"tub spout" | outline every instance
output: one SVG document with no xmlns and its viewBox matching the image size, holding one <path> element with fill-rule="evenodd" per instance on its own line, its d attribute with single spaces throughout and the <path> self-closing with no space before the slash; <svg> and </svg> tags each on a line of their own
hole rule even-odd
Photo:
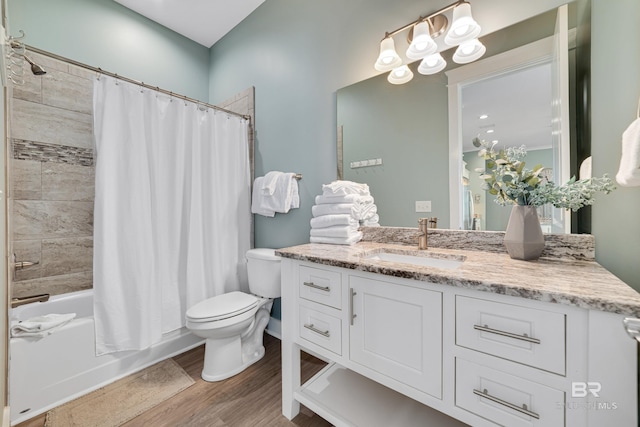
<svg viewBox="0 0 640 427">
<path fill-rule="evenodd" d="M 11 307 L 14 308 L 23 305 L 35 302 L 45 302 L 49 300 L 51 294 L 40 294 L 36 295 L 28 296 L 24 297 L 12 298 L 11 303 Z"/>
</svg>

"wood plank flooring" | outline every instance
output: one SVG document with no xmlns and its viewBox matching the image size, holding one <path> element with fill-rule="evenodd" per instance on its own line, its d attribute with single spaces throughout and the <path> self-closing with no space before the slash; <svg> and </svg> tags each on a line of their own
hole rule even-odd
<svg viewBox="0 0 640 427">
<path fill-rule="evenodd" d="M 204 345 L 173 358 L 197 383 L 164 402 L 122 425 L 124 427 L 260 427 L 324 427 L 332 425 L 303 406 L 300 414 L 291 421 L 287 420 L 281 413 L 281 361 L 280 340 L 265 334 L 264 342 L 266 353 L 263 359 L 236 376 L 220 382 L 210 383 L 200 379 L 204 355 Z M 302 376 L 304 382 L 325 366 L 324 362 L 302 352 Z M 44 427 L 45 414 L 19 424 L 15 427 Z"/>
</svg>

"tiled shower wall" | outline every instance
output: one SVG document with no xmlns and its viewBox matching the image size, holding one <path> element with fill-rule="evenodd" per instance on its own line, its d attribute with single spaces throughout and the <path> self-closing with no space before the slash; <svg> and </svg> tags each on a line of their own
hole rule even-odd
<svg viewBox="0 0 640 427">
<path fill-rule="evenodd" d="M 29 53 L 30 57 L 48 71 L 45 76 L 35 76 L 26 68 L 24 75 L 25 85 L 13 87 L 9 104 L 10 125 L 9 170 L 9 230 L 13 253 L 18 261 L 38 262 L 33 266 L 15 270 L 11 288 L 13 298 L 43 293 L 54 295 L 91 288 L 93 281 L 92 277 L 94 177 L 92 117 L 92 79 L 97 76 L 94 72 L 35 53 Z M 222 104 L 226 108 L 246 115 L 254 116 L 254 91 L 251 87 Z M 253 131 L 250 131 L 250 147 L 253 147 Z"/>
</svg>

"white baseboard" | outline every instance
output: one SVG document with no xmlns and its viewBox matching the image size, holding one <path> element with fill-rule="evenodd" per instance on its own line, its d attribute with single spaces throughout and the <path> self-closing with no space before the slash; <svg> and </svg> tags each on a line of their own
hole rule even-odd
<svg viewBox="0 0 640 427">
<path fill-rule="evenodd" d="M 282 339 L 281 332 L 281 320 L 273 317 L 271 317 L 266 329 L 265 332 L 272 336 L 277 338 L 281 340 Z"/>
</svg>

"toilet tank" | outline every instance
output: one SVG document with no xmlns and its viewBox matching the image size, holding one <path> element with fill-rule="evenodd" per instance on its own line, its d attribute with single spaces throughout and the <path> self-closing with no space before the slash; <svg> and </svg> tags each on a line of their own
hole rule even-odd
<svg viewBox="0 0 640 427">
<path fill-rule="evenodd" d="M 275 255 L 275 249 L 260 248 L 248 250 L 246 256 L 249 287 L 252 294 L 267 298 L 277 298 L 281 296 L 281 276 L 280 263 L 281 257 Z"/>
</svg>

